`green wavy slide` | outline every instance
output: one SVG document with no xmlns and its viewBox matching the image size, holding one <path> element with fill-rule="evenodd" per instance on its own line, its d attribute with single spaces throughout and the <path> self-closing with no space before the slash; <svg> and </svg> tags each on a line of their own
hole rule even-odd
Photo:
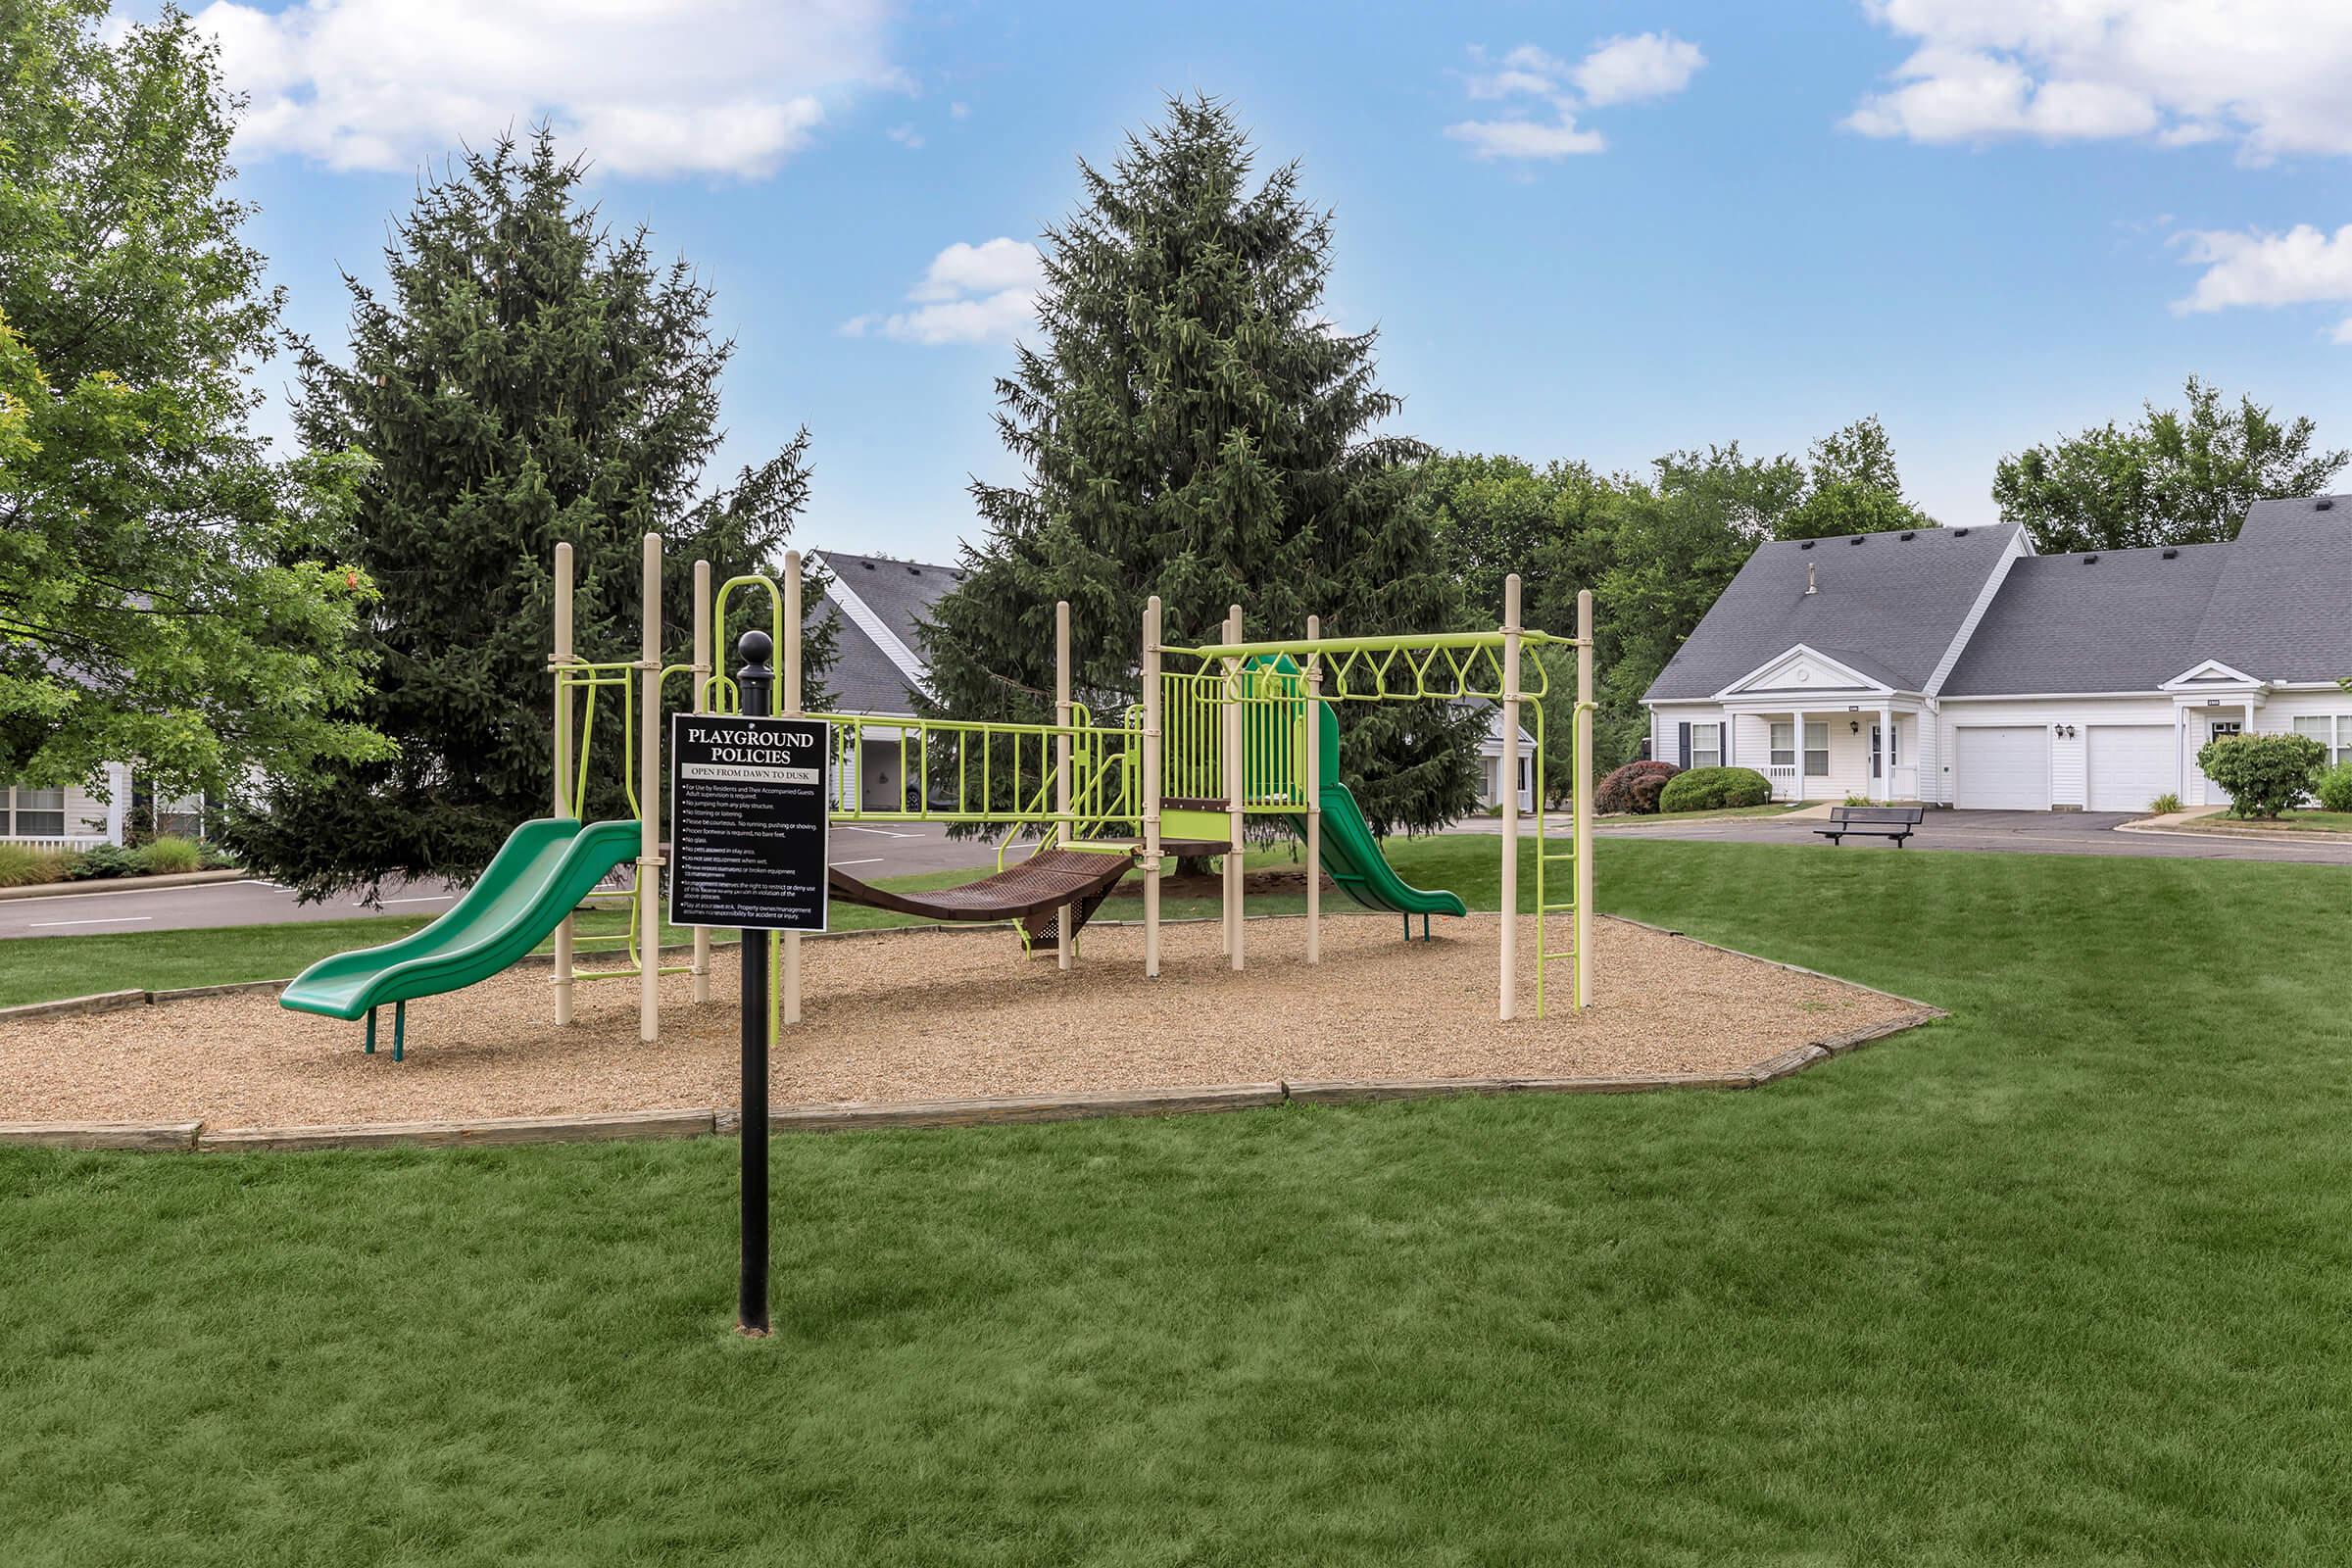
<svg viewBox="0 0 2352 1568">
<path fill-rule="evenodd" d="M 1322 866 L 1337 886 L 1364 907 L 1385 913 L 1466 915 L 1465 903 L 1451 891 L 1418 889 L 1405 882 L 1387 861 L 1354 798 L 1341 777 L 1339 728 L 1330 704 L 1319 703 L 1318 767 Z M 1307 826 L 1303 815 L 1283 818 L 1303 842 Z M 1296 666 L 1285 657 L 1276 662 L 1286 672 L 1295 672 Z"/>
<path fill-rule="evenodd" d="M 533 819 L 518 827 L 461 901 L 429 925 L 391 944 L 329 956 L 305 970 L 278 998 L 284 1007 L 343 1019 L 358 1019 L 379 1005 L 448 992 L 485 980 L 528 955 L 612 868 L 637 856 L 641 827 L 635 819 L 585 823 L 569 818 Z"/>
</svg>

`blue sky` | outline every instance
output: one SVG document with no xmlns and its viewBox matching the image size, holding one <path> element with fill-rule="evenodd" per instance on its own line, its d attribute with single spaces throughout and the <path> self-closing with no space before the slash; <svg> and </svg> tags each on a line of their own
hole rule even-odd
<svg viewBox="0 0 2352 1568">
<path fill-rule="evenodd" d="M 1802 3 L 1394 7 L 770 4 L 685 0 L 637 9 L 599 0 L 318 0 L 294 8 L 218 4 L 198 12 L 257 107 L 238 161 L 293 325 L 339 346 L 347 310 L 336 268 L 377 276 L 386 223 L 438 151 L 545 117 L 598 164 L 594 191 L 614 222 L 644 221 L 717 289 L 717 321 L 739 344 L 725 390 L 730 467 L 810 427 L 815 486 L 804 543 L 942 559 L 974 530 L 967 476 L 1009 476 L 988 417 L 1023 311 L 1023 244 L 1077 202 L 1076 158 L 1102 162 L 1174 92 L 1229 99 L 1271 164 L 1298 159 L 1306 191 L 1338 219 L 1332 310 L 1347 327 L 1378 326 L 1383 380 L 1407 400 L 1397 428 L 1443 446 L 1636 469 L 1663 450 L 1736 439 L 1752 452 L 1790 451 L 1865 413 L 1886 420 L 1912 495 L 1947 523 L 1988 520 L 1991 466 L 2001 453 L 2176 396 L 2189 371 L 2320 422 L 2323 438 L 2352 445 L 2352 219 L 2343 182 L 2352 146 L 2352 24 L 2322 0 L 1809 0 Z"/>
</svg>

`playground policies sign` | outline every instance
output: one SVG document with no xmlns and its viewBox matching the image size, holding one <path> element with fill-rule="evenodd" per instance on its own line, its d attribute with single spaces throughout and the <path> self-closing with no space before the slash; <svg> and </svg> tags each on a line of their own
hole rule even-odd
<svg viewBox="0 0 2352 1568">
<path fill-rule="evenodd" d="M 672 714 L 671 838 L 668 915 L 673 925 L 822 932 L 827 924 L 827 829 L 829 731 L 822 719 L 680 713 Z"/>
</svg>

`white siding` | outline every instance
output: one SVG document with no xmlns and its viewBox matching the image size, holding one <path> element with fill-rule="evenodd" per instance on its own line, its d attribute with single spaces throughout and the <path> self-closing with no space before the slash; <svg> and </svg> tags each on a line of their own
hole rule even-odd
<svg viewBox="0 0 2352 1568">
<path fill-rule="evenodd" d="M 1697 704 L 1660 705 L 1652 709 L 1652 749 L 1650 754 L 1653 759 L 1681 765 L 1680 725 L 1685 722 L 1702 723 L 1722 721 L 1723 711 L 1720 704 L 1701 703 Z"/>
<path fill-rule="evenodd" d="M 2074 736 L 2051 735 L 2051 805 L 2056 808 L 2082 808 L 2086 802 L 2086 727 L 2096 724 L 2174 724 L 2174 708 L 2169 698 L 2151 693 L 2146 697 L 2014 699 L 1987 701 L 1946 699 L 1940 710 L 1934 766 L 1941 787 L 1936 799 L 1948 804 L 1957 799 L 1955 776 L 1956 728 L 1961 725 L 2036 725 L 2074 728 Z"/>
</svg>

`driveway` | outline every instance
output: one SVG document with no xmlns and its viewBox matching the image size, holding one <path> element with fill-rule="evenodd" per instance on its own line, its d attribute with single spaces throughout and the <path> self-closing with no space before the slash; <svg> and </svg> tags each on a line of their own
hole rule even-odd
<svg viewBox="0 0 2352 1568">
<path fill-rule="evenodd" d="M 303 905 L 289 891 L 261 879 L 162 889 L 114 886 L 87 893 L 0 902 L 0 938 L 66 936 L 328 920 L 376 915 L 437 913 L 453 906 L 460 893 L 444 883 L 387 883 L 379 907 L 346 897 Z M 866 879 L 995 864 L 995 851 L 988 840 L 950 840 L 940 825 L 922 823 L 835 826 L 831 827 L 829 861 Z"/>
<path fill-rule="evenodd" d="M 2003 852 L 2262 860 L 2352 864 L 2352 844 L 2290 845 L 2210 835 L 2115 831 L 2119 824 L 2136 819 L 2132 813 L 1930 809 L 1921 827 L 1902 850 Z M 1890 840 L 1848 839 L 1840 848 L 1814 834 L 1821 820 L 1803 817 L 1721 818 L 1683 825 L 1595 826 L 1596 835 L 1758 843 L 1808 844 L 1825 849 L 1895 851 Z"/>
</svg>

